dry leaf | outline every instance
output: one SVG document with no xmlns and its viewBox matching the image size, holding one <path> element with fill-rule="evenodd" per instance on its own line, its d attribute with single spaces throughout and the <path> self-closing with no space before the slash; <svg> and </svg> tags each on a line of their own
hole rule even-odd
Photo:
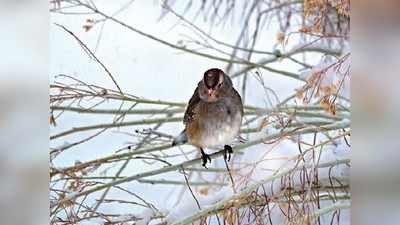
<svg viewBox="0 0 400 225">
<path fill-rule="evenodd" d="M 306 33 L 310 33 L 312 29 L 309 27 L 303 27 L 299 29 L 299 32 Z"/>
<path fill-rule="evenodd" d="M 57 126 L 55 119 L 53 114 L 51 114 L 49 118 L 49 121 L 50 125 L 55 126 L 53 127 Z"/>
<path fill-rule="evenodd" d="M 83 30 L 84 28 L 85 32 L 87 32 L 94 27 L 92 26 L 94 25 L 85 24 L 87 25 L 83 25 Z"/>
<path fill-rule="evenodd" d="M 264 117 L 261 122 L 258 128 L 258 131 L 260 131 L 264 128 L 267 127 L 268 123 L 269 125 L 269 121 L 268 117 Z"/>
<path fill-rule="evenodd" d="M 202 187 L 199 191 L 200 194 L 207 196 L 209 191 L 209 188 L 207 187 L 203 188 Z"/>
<path fill-rule="evenodd" d="M 277 35 L 277 40 L 279 43 L 283 43 L 285 39 L 285 34 L 282 32 L 278 32 Z"/>
</svg>

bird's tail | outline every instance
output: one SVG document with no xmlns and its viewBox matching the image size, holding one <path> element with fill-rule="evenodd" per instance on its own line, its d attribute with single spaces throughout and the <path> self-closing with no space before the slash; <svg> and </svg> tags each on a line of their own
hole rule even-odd
<svg viewBox="0 0 400 225">
<path fill-rule="evenodd" d="M 187 143 L 188 139 L 187 137 L 186 130 L 183 130 L 178 136 L 173 139 L 172 146 L 176 146 L 175 145 Z"/>
</svg>

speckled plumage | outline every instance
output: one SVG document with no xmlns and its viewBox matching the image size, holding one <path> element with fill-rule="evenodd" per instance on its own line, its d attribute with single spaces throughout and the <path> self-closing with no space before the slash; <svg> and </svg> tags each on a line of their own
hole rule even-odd
<svg viewBox="0 0 400 225">
<path fill-rule="evenodd" d="M 243 108 L 241 98 L 237 91 L 233 88 L 231 79 L 219 69 L 212 69 L 205 72 L 205 78 L 199 82 L 197 87 L 189 101 L 184 117 L 184 123 L 186 127 L 183 133 L 187 138 L 188 143 L 189 143 L 200 148 L 218 148 L 222 146 L 231 144 L 232 142 L 239 133 L 243 115 Z M 223 82 L 217 92 L 215 93 L 216 97 L 209 101 L 202 95 L 202 91 L 207 90 L 209 87 L 204 80 L 209 71 L 216 73 L 218 72 L 223 74 Z"/>
<path fill-rule="evenodd" d="M 232 87 L 232 95 L 223 97 L 219 100 L 215 102 L 206 102 L 200 99 L 192 108 L 192 111 L 184 113 L 191 115 L 191 119 L 186 122 L 186 132 L 189 143 L 195 146 L 205 148 L 217 148 L 231 143 L 238 134 L 241 124 L 243 113 L 241 99 L 238 93 Z"/>
</svg>

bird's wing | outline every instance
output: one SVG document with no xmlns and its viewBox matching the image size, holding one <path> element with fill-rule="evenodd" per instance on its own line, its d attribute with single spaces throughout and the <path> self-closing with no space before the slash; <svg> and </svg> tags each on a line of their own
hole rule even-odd
<svg viewBox="0 0 400 225">
<path fill-rule="evenodd" d="M 233 92 L 234 98 L 238 105 L 242 116 L 243 116 L 244 113 L 242 101 L 240 94 L 233 88 Z"/>
<path fill-rule="evenodd" d="M 195 110 L 198 104 L 201 100 L 198 93 L 198 88 L 197 86 L 193 94 L 188 103 L 188 105 L 185 112 L 184 117 L 184 121 L 183 119 L 184 124 L 187 124 L 193 121 L 193 117 L 195 113 Z"/>
</svg>

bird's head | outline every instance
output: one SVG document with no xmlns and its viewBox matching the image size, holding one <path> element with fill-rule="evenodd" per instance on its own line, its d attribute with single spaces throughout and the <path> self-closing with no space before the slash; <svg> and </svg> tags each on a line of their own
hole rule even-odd
<svg viewBox="0 0 400 225">
<path fill-rule="evenodd" d="M 208 70 L 204 73 L 204 75 L 202 80 L 199 84 L 199 95 L 201 99 L 207 102 L 214 102 L 218 101 L 221 97 L 225 96 L 232 86 L 232 83 L 230 79 L 221 69 L 213 68 Z"/>
</svg>

